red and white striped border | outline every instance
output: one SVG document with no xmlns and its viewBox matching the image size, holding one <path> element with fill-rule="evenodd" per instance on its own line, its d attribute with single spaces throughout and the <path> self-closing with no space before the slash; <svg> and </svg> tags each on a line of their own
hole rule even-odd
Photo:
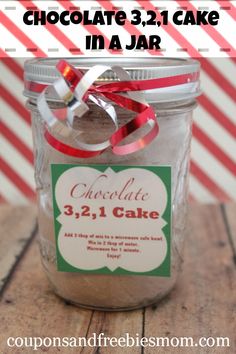
<svg viewBox="0 0 236 354">
<path fill-rule="evenodd" d="M 102 0 L 92 1 L 67 1 L 63 0 L 51 1 L 1 1 L 1 28 L 0 46 L 2 56 L 9 55 L 13 57 L 31 57 L 32 55 L 42 57 L 63 57 L 83 55 L 94 56 L 94 51 L 85 49 L 85 36 L 93 34 L 103 34 L 107 48 L 112 35 L 119 33 L 122 44 L 128 44 L 130 34 L 146 34 L 144 35 L 157 34 L 162 38 L 161 46 L 163 51 L 150 50 L 138 52 L 141 57 L 149 54 L 156 55 L 162 55 L 170 57 L 184 57 L 188 56 L 197 57 L 236 57 L 235 37 L 236 27 L 236 1 L 210 1 L 206 0 L 198 1 L 150 1 L 146 0 L 128 1 L 106 1 Z M 115 24 L 111 26 L 75 25 L 64 26 L 60 24 L 40 26 L 26 26 L 23 21 L 23 15 L 27 9 L 42 10 L 49 11 L 53 9 L 59 12 L 66 10 L 72 11 L 78 7 L 81 11 L 88 10 L 92 13 L 97 9 L 106 10 L 124 9 L 129 20 L 131 16 L 131 9 L 138 8 L 143 14 L 145 10 L 153 10 L 158 14 L 164 9 L 169 11 L 170 17 L 177 10 L 217 10 L 221 16 L 217 26 L 204 25 L 200 26 L 177 26 L 170 21 L 168 25 L 159 27 L 153 26 L 131 25 L 130 20 L 126 21 L 125 26 L 119 26 Z M 134 56 L 134 51 L 123 50 L 118 52 L 108 49 L 96 51 L 96 55 L 104 56 L 111 55 L 119 55 Z"/>
</svg>

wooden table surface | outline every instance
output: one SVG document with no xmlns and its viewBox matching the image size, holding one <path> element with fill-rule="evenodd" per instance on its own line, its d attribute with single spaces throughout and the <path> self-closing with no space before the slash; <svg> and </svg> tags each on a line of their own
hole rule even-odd
<svg viewBox="0 0 236 354">
<path fill-rule="evenodd" d="M 191 204 L 190 211 L 189 232 L 185 247 L 185 259 L 183 272 L 175 289 L 155 307 L 127 312 L 110 313 L 81 309 L 68 304 L 54 294 L 42 270 L 36 237 L 37 231 L 36 211 L 34 207 L 13 207 L 5 205 L 0 206 L 0 354 L 17 353 L 29 354 L 46 352 L 54 354 L 61 353 L 98 353 L 102 354 L 119 353 L 145 354 L 156 353 L 192 353 L 197 354 L 214 353 L 236 353 L 236 204 L 209 206 L 202 206 Z M 197 340 L 201 337 L 230 337 L 230 348 L 155 348 L 87 348 L 49 348 L 42 348 L 36 352 L 29 348 L 9 349 L 6 343 L 7 337 L 68 337 L 91 336 L 102 331 L 108 336 L 122 336 L 127 332 L 131 335 L 139 334 L 148 337 L 192 337 Z"/>
</svg>

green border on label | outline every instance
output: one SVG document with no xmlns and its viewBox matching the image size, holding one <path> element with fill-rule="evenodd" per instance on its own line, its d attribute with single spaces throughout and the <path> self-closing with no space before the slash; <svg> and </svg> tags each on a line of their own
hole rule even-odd
<svg viewBox="0 0 236 354">
<path fill-rule="evenodd" d="M 172 228 L 171 223 L 172 216 L 171 209 L 171 166 L 139 166 L 109 165 L 89 165 L 67 164 L 51 164 L 52 189 L 53 199 L 54 225 L 56 244 L 57 267 L 58 271 L 67 272 L 77 272 L 87 274 L 96 274 L 119 275 L 137 275 L 154 276 L 169 277 L 171 274 L 171 232 Z M 161 265 L 157 268 L 147 272 L 130 272 L 120 267 L 112 271 L 106 267 L 93 270 L 86 270 L 75 268 L 64 259 L 59 250 L 58 243 L 58 237 L 61 226 L 57 218 L 61 213 L 56 201 L 55 192 L 55 186 L 60 176 L 66 171 L 75 167 L 88 167 L 93 168 L 103 173 L 107 168 L 111 168 L 115 173 L 126 169 L 141 168 L 151 171 L 160 178 L 165 186 L 167 193 L 167 205 L 162 217 L 167 223 L 162 229 L 166 238 L 167 244 L 167 253 L 165 258 Z"/>
</svg>

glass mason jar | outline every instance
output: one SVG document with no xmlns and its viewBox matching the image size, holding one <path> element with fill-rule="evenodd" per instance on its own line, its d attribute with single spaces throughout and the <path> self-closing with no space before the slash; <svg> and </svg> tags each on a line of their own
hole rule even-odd
<svg viewBox="0 0 236 354">
<path fill-rule="evenodd" d="M 125 310 L 137 308 L 156 303 L 172 289 L 181 270 L 183 245 L 186 231 L 186 219 L 188 191 L 189 160 L 190 152 L 192 117 L 192 111 L 196 104 L 195 98 L 199 95 L 199 80 L 177 86 L 148 90 L 143 93 L 148 103 L 154 108 L 159 126 L 159 134 L 148 146 L 134 153 L 121 156 L 114 154 L 111 149 L 107 149 L 100 155 L 86 159 L 66 155 L 53 148 L 45 139 L 45 123 L 37 108 L 37 98 L 41 86 L 51 84 L 60 76 L 55 67 L 58 60 L 52 59 L 35 59 L 25 62 L 25 94 L 28 98 L 27 106 L 31 112 L 32 122 L 35 163 L 35 177 L 37 189 L 38 205 L 39 240 L 42 263 L 49 280 L 57 294 L 70 302 L 83 307 L 106 310 Z M 120 166 L 171 166 L 171 208 L 172 220 L 171 224 L 170 263 L 170 274 L 166 276 L 143 274 L 123 274 L 59 271 L 57 265 L 56 240 L 55 236 L 51 171 L 51 164 L 95 165 Z M 197 61 L 187 59 L 133 58 L 83 58 L 68 60 L 72 65 L 85 71 L 97 64 L 121 65 L 130 75 L 132 80 L 148 79 L 194 73 L 199 72 L 199 65 Z M 80 140 L 89 143 L 98 143 L 108 138 L 114 130 L 112 122 L 107 116 L 105 112 L 92 102 L 88 101 L 89 111 L 79 119 L 75 118 L 73 128 L 80 131 Z M 129 111 L 114 105 L 120 126 L 130 121 L 134 115 Z M 47 102 L 52 109 L 65 106 L 52 91 L 47 96 Z M 116 78 L 106 74 L 99 78 L 99 82 L 112 82 Z M 66 136 L 63 141 L 69 145 L 76 146 L 71 136 Z M 108 225 L 103 222 L 104 234 Z M 139 132 L 134 132 L 132 139 L 139 135 Z"/>
</svg>

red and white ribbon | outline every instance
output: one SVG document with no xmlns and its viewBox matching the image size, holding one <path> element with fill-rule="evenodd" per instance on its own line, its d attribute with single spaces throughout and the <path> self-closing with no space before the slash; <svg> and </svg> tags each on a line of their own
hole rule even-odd
<svg viewBox="0 0 236 354">
<path fill-rule="evenodd" d="M 52 110 L 47 103 L 46 95 L 48 90 L 52 90 L 50 86 L 46 87 L 42 84 L 38 84 L 27 83 L 27 87 L 32 91 L 41 92 L 37 100 L 38 109 L 46 124 L 45 135 L 47 142 L 54 148 L 62 153 L 72 156 L 82 158 L 92 157 L 100 154 L 111 146 L 114 154 L 121 155 L 129 154 L 137 151 L 145 147 L 152 142 L 154 138 L 158 135 L 159 128 L 154 110 L 145 100 L 141 91 L 186 84 L 198 80 L 199 73 L 197 72 L 169 77 L 159 78 L 147 80 L 138 80 L 132 81 L 128 73 L 122 68 L 118 66 L 112 66 L 96 65 L 89 70 L 84 74 L 64 60 L 60 60 L 57 65 L 58 70 L 62 76 L 54 82 L 53 87 L 60 98 L 65 103 L 66 109 Z M 89 110 L 87 103 L 88 99 L 105 111 L 112 120 L 115 127 L 115 131 L 108 140 L 98 144 L 89 144 L 81 142 L 77 131 L 72 128 L 74 116 L 80 117 Z M 138 114 L 131 121 L 118 128 L 118 120 L 113 103 L 119 106 L 134 112 Z M 108 70 L 112 70 L 116 75 L 120 81 L 100 85 L 96 83 L 97 79 Z M 149 126 L 149 132 L 132 142 L 125 144 L 121 144 L 124 139 L 145 125 Z M 76 147 L 65 144 L 60 138 L 70 137 L 75 142 Z M 61 121 L 62 112 L 65 115 Z"/>
</svg>

